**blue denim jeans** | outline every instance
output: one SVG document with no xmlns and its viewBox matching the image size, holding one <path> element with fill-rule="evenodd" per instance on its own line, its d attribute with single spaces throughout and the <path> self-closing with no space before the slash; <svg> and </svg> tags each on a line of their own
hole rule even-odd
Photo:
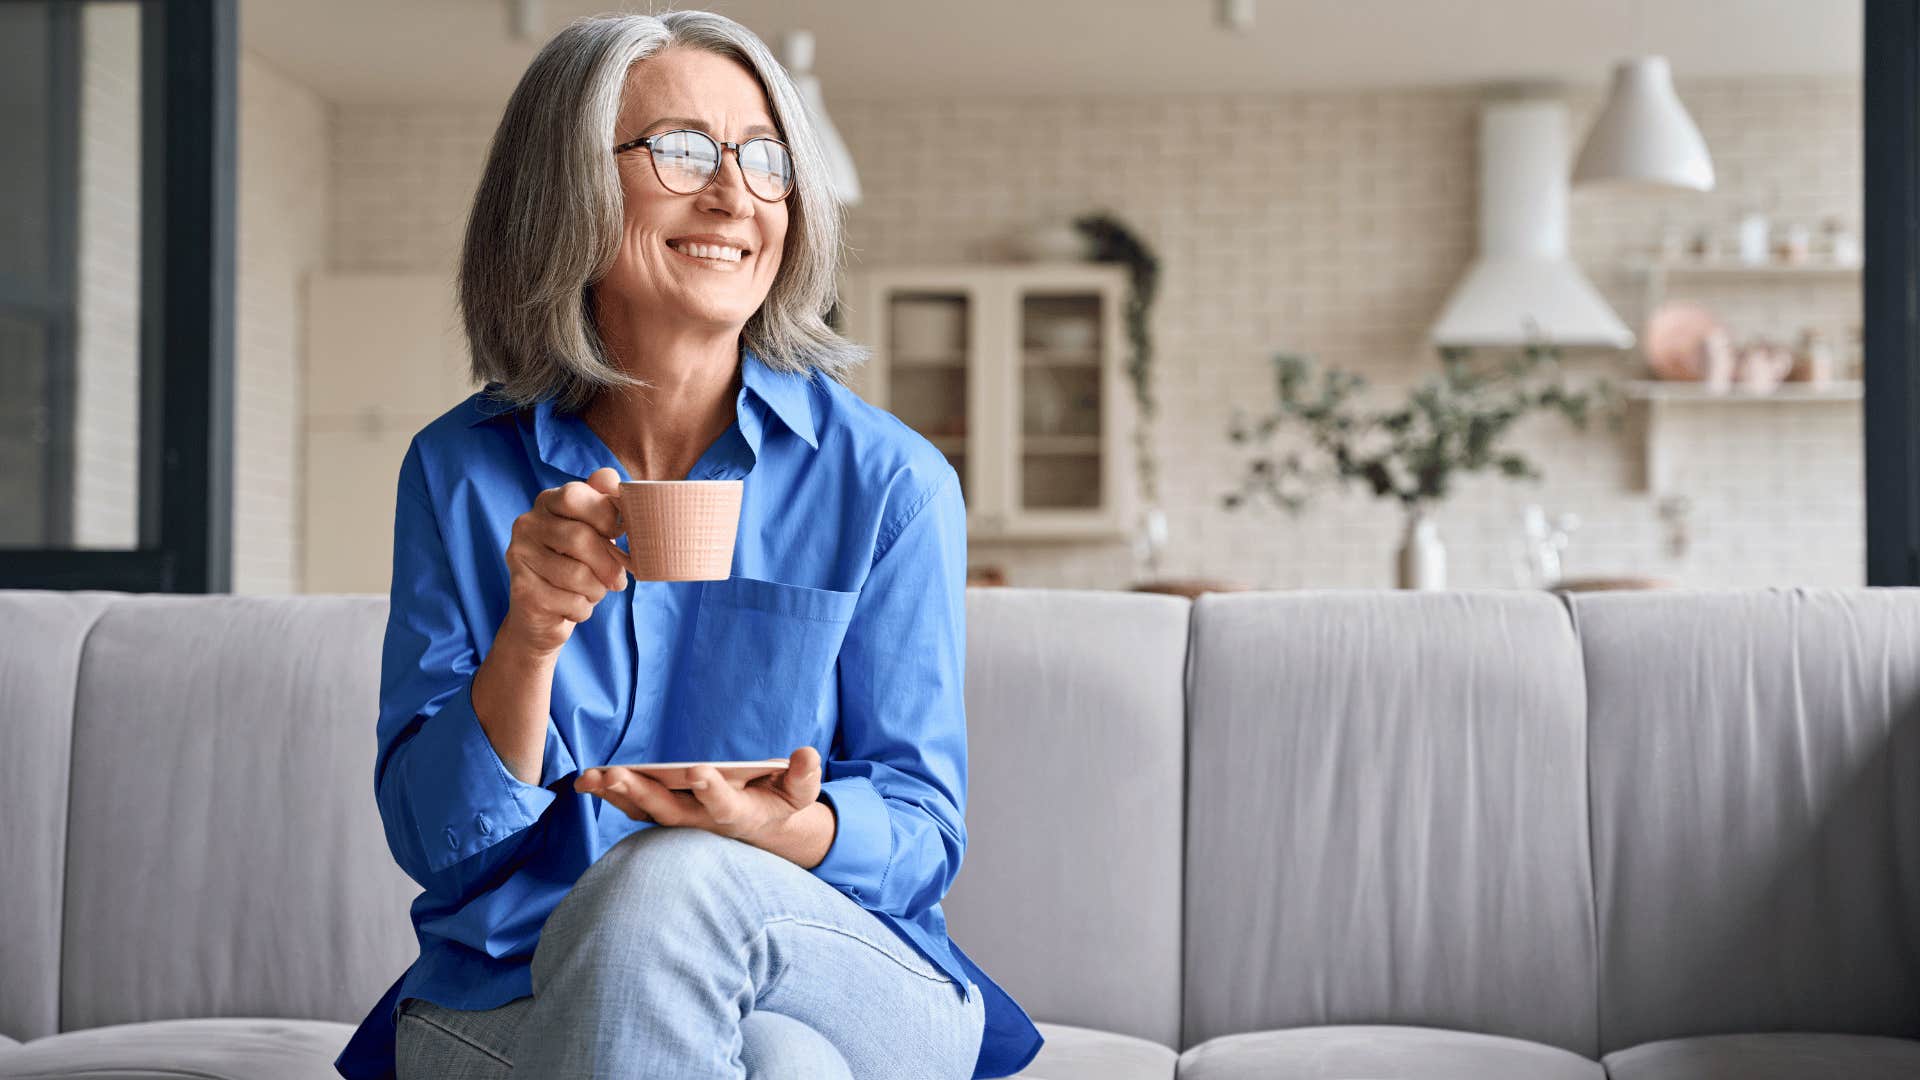
<svg viewBox="0 0 1920 1080">
<path fill-rule="evenodd" d="M 487 1011 L 454 1010 L 412 998 L 403 1004 L 396 1029 L 399 1080 L 646 1078 L 969 1080 L 985 1027 L 983 998 L 976 988 L 967 993 L 865 909 L 805 869 L 760 848 L 699 829 L 651 826 L 620 841 L 582 875 L 545 924 L 532 961 L 533 994 Z"/>
</svg>

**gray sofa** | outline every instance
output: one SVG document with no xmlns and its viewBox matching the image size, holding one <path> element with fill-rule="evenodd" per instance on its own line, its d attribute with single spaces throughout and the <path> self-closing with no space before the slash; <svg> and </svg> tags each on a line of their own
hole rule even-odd
<svg viewBox="0 0 1920 1080">
<path fill-rule="evenodd" d="M 1426 1078 L 1854 1080 L 1920 1076 L 1920 589 L 1616 594 L 1309 592 L 1176 597 L 978 588 L 969 594 L 970 849 L 946 907 L 953 936 L 1040 1021 L 1049 1043 L 1023 1075 L 1054 1080 Z M 388 857 L 370 789 L 383 597 L 174 597 L 0 591 L 0 1034 L 0 1077 L 322 1077 L 358 1019 L 415 954 L 406 910 L 415 890 Z"/>
</svg>

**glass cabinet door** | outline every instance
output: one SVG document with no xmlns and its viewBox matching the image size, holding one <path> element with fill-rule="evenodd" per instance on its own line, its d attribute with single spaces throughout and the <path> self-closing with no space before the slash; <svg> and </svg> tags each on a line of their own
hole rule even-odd
<svg viewBox="0 0 1920 1080">
<path fill-rule="evenodd" d="M 969 362 L 972 297 L 964 291 L 902 290 L 888 291 L 883 312 L 888 358 L 888 409 L 940 449 L 959 474 L 964 497 L 968 487 L 969 407 L 972 374 Z"/>
<path fill-rule="evenodd" d="M 1107 319 L 1101 292 L 1089 291 L 1027 292 L 1017 298 L 1018 357 L 1015 384 L 1018 408 L 1015 471 L 1016 507 L 1019 512 L 1099 511 L 1106 503 L 1103 490 L 1105 433 L 1112 419 L 1104 414 L 1103 385 Z"/>
<path fill-rule="evenodd" d="M 1127 496 L 1121 473 L 1128 450 L 1119 435 L 1130 428 L 1131 402 L 1125 395 L 1123 304 L 1128 282 L 1119 267 L 1045 266 L 888 267 L 849 275 L 848 333 L 874 347 L 874 360 L 849 380 L 850 386 L 932 442 L 961 476 L 970 536 L 982 540 L 1076 541 L 1121 539 Z"/>
</svg>

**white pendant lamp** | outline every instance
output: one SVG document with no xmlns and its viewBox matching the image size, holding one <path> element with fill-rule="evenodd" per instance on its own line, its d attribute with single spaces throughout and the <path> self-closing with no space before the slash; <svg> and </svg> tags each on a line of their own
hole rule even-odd
<svg viewBox="0 0 1920 1080">
<path fill-rule="evenodd" d="M 830 185 L 836 198 L 847 207 L 857 205 L 861 200 L 861 187 L 853 160 L 845 144 L 827 114 L 818 78 L 811 73 L 815 41 L 809 31 L 795 30 L 784 35 L 782 63 L 791 77 L 808 112 L 826 163 Z"/>
<path fill-rule="evenodd" d="M 1714 168 L 1702 135 L 1675 92 L 1667 59 L 1660 56 L 1639 56 L 1616 65 L 1608 98 L 1585 141 L 1572 174 L 1572 184 L 1709 191 L 1715 186 Z"/>
</svg>

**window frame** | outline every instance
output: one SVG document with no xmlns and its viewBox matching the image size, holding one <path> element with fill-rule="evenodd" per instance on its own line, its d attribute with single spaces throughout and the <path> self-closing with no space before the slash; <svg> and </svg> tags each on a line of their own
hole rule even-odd
<svg viewBox="0 0 1920 1080">
<path fill-rule="evenodd" d="M 1866 531 L 1866 581 L 1869 586 L 1920 586 L 1920 361 L 1915 358 L 1920 345 L 1920 0 L 1864 0 L 1863 193 L 1864 219 L 1863 318 L 1863 413 Z"/>
<path fill-rule="evenodd" d="M 231 591 L 237 161 L 238 0 L 138 0 L 141 16 L 141 222 L 140 403 L 138 544 L 132 549 L 0 548 L 0 587 L 143 592 L 215 593 Z M 82 4 L 128 0 L 54 0 L 56 21 L 76 25 Z"/>
</svg>

